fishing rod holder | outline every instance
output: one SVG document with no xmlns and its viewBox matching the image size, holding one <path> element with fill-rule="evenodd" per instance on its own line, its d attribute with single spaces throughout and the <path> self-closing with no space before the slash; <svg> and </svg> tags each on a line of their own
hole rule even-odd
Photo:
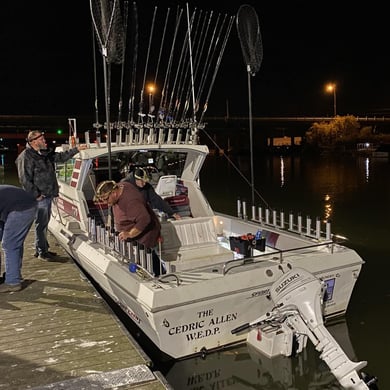
<svg viewBox="0 0 390 390">
<path fill-rule="evenodd" d="M 307 216 L 304 224 L 302 216 L 299 212 L 296 216 L 291 212 L 288 214 L 288 224 L 286 224 L 284 211 L 280 211 L 279 213 L 275 210 L 267 208 L 258 207 L 256 212 L 256 207 L 253 205 L 251 209 L 252 213 L 251 220 L 262 225 L 267 225 L 276 228 L 291 231 L 291 232 L 321 240 L 319 239 L 332 240 L 331 225 L 330 221 L 322 223 L 320 218 L 316 216 L 314 227 L 311 216 Z M 246 220 L 248 219 L 246 208 L 247 208 L 246 201 L 239 199 L 237 199 L 237 217 Z M 323 225 L 325 225 L 325 231 L 322 231 Z"/>
</svg>

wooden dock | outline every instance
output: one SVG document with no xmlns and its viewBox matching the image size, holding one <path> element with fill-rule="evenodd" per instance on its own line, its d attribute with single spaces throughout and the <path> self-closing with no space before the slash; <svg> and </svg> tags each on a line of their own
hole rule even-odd
<svg viewBox="0 0 390 390">
<path fill-rule="evenodd" d="M 32 229 L 26 239 L 22 273 L 24 279 L 22 292 L 0 293 L 0 389 L 12 390 L 39 389 L 116 389 L 121 390 L 135 388 L 148 390 L 169 389 L 170 387 L 160 373 L 151 371 L 154 365 L 119 321 L 106 303 L 72 260 L 49 234 L 50 249 L 58 254 L 56 261 L 46 262 L 34 257 L 34 234 Z M 1 275 L 4 271 L 4 258 L 1 265 Z"/>
</svg>

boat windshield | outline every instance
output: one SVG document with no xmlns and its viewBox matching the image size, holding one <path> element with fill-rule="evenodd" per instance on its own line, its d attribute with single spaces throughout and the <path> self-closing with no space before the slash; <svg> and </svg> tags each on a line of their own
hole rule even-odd
<svg viewBox="0 0 390 390">
<path fill-rule="evenodd" d="M 151 185 L 156 185 L 160 177 L 166 175 L 174 175 L 181 178 L 188 152 L 178 151 L 148 150 L 144 150 L 113 152 L 111 155 L 111 176 L 112 180 L 119 181 L 127 176 L 137 168 L 144 168 L 147 172 L 151 180 Z M 109 172 L 108 155 L 103 155 L 91 160 L 92 169 L 98 182 L 109 179 Z M 57 164 L 57 176 L 59 180 L 67 183 L 71 182 L 70 181 L 75 161 L 74 159 L 62 164 Z"/>
</svg>

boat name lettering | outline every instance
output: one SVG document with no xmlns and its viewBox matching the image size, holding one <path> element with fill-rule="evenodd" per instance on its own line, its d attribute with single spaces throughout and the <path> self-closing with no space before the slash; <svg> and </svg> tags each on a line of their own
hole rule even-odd
<svg viewBox="0 0 390 390">
<path fill-rule="evenodd" d="M 198 312 L 197 314 L 198 318 L 208 317 L 213 315 L 213 309 L 209 309 L 207 310 L 203 310 Z"/>
<path fill-rule="evenodd" d="M 275 288 L 275 292 L 277 293 L 287 285 L 301 276 L 299 275 L 301 274 L 297 273 L 293 275 L 292 275 L 283 281 L 280 285 Z"/>
<path fill-rule="evenodd" d="M 213 326 L 215 325 L 224 323 L 232 321 L 237 319 L 237 313 L 230 313 L 225 315 L 214 317 L 216 318 L 211 318 L 210 323 L 209 321 L 209 326 Z"/>
<path fill-rule="evenodd" d="M 217 325 L 225 323 L 236 320 L 238 317 L 238 313 L 229 313 L 224 315 L 211 317 L 207 325 L 204 319 L 187 324 L 172 327 L 168 330 L 169 335 L 174 335 L 186 333 L 187 340 L 189 341 L 206 337 L 214 335 L 220 333 L 220 329 Z M 198 316 L 200 316 L 212 314 L 212 310 L 210 311 L 198 312 Z M 206 325 L 207 329 L 203 329 Z"/>
<path fill-rule="evenodd" d="M 169 334 L 171 335 L 185 333 L 194 330 L 200 329 L 204 327 L 205 325 L 204 320 L 200 321 L 194 322 L 193 323 L 176 326 L 169 329 Z"/>
<path fill-rule="evenodd" d="M 199 339 L 215 335 L 216 334 L 220 333 L 220 329 L 219 327 L 215 327 L 211 329 L 210 329 L 201 330 L 197 332 L 186 334 L 187 341 L 190 341 Z"/>
</svg>

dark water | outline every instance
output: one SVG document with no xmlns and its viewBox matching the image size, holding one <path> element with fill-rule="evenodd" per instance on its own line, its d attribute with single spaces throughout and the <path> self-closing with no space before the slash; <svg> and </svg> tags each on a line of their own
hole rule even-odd
<svg viewBox="0 0 390 390">
<path fill-rule="evenodd" d="M 255 155 L 254 183 L 256 188 L 269 206 L 277 210 L 300 212 L 304 216 L 330 218 L 332 222 L 332 232 L 347 237 L 347 245 L 357 250 L 366 262 L 354 291 L 345 321 L 329 328 L 353 361 L 367 360 L 368 364 L 364 371 L 379 378 L 378 387 L 382 390 L 390 389 L 390 376 L 387 363 L 390 350 L 390 340 L 387 321 L 389 309 L 390 235 L 390 164 L 388 160 L 349 156 L 319 156 L 305 157 L 279 156 L 263 157 Z M 299 357 L 267 359 L 244 346 L 209 355 L 204 359 L 198 358 L 175 363 L 156 364 L 175 389 L 210 390 L 225 389 L 339 389 L 338 385 L 309 341 L 306 349 Z M 209 156 L 201 176 L 201 186 L 214 209 L 235 214 L 237 197 L 251 201 L 251 190 L 247 182 L 223 156 Z M 12 155 L 6 155 L 3 182 L 17 184 Z M 232 158 L 235 165 L 250 180 L 249 158 Z M 260 205 L 260 201 L 256 197 L 256 204 Z"/>
</svg>

